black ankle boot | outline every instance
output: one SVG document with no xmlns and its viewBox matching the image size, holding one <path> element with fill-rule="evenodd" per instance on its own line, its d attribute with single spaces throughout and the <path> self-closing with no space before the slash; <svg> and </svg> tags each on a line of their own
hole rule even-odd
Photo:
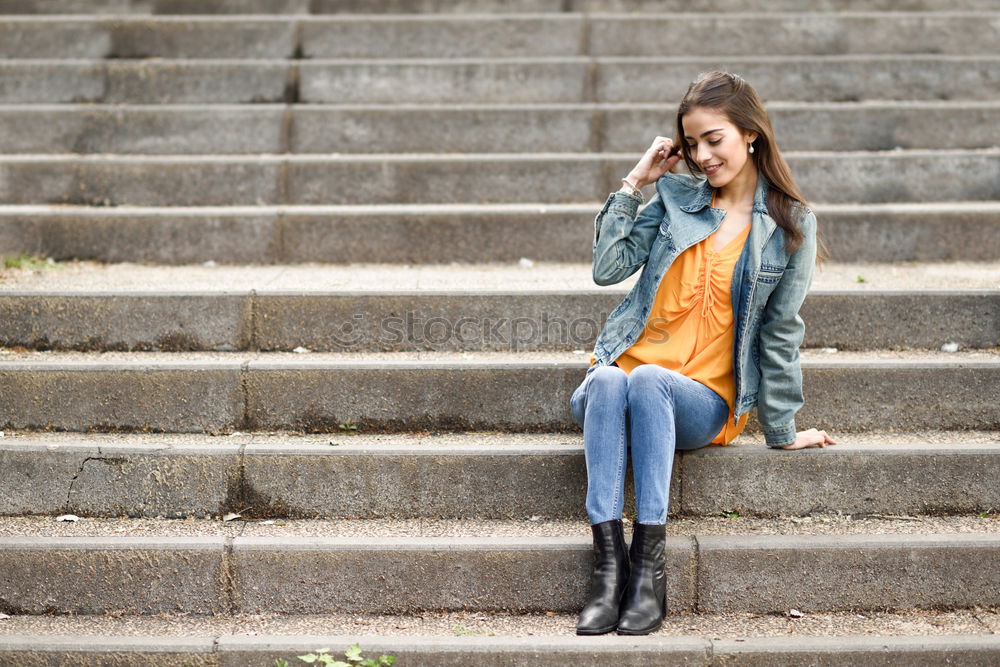
<svg viewBox="0 0 1000 667">
<path fill-rule="evenodd" d="M 608 633 L 615 629 L 618 623 L 620 600 L 629 576 L 629 560 L 625 545 L 622 520 L 612 520 L 592 525 L 594 549 L 594 563 L 591 598 L 580 613 L 576 631 L 577 635 L 595 635 Z"/>
<path fill-rule="evenodd" d="M 665 525 L 647 525 L 635 523 L 630 551 L 631 571 L 624 595 L 621 601 L 617 632 L 623 635 L 643 635 L 651 633 L 660 628 L 667 610 L 665 587 Z"/>
</svg>

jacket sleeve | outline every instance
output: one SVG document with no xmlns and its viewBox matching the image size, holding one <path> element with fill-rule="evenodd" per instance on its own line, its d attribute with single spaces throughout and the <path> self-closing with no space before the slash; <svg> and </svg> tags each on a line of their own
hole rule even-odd
<svg viewBox="0 0 1000 667">
<path fill-rule="evenodd" d="M 759 354 L 761 377 L 758 399 L 758 418 L 763 429 L 767 446 L 780 447 L 794 442 L 796 435 L 795 415 L 804 403 L 799 348 L 804 338 L 805 324 L 798 313 L 812 282 L 816 255 L 816 221 L 814 213 L 808 208 L 802 219 L 803 243 L 791 256 L 779 282 L 770 296 L 763 312 L 760 329 Z"/>
<path fill-rule="evenodd" d="M 604 286 L 620 282 L 636 272 L 647 260 L 651 246 L 666 211 L 658 193 L 639 211 L 639 199 L 618 191 L 610 195 L 595 219 L 595 230 L 593 244 L 593 279 L 596 284 Z"/>
</svg>

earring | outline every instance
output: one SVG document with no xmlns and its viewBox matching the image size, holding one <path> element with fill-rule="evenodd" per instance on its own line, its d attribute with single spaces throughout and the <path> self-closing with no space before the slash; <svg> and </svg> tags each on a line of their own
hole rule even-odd
<svg viewBox="0 0 1000 667">
<path fill-rule="evenodd" d="M 754 153 L 754 147 L 752 143 L 749 146 L 749 153 L 752 154 Z"/>
</svg>

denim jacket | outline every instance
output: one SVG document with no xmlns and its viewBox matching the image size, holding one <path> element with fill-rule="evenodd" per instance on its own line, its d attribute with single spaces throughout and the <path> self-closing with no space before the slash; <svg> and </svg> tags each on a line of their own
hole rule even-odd
<svg viewBox="0 0 1000 667">
<path fill-rule="evenodd" d="M 734 422 L 755 406 L 768 446 L 779 447 L 793 442 L 796 435 L 795 416 L 803 403 L 799 350 L 804 334 L 804 323 L 798 312 L 812 281 L 816 252 L 816 220 L 811 208 L 797 207 L 804 242 L 792 255 L 784 251 L 784 232 L 767 213 L 767 179 L 759 172 L 752 211 L 751 229 L 732 275 L 731 296 L 735 325 L 733 361 L 736 392 Z M 595 220 L 593 247 L 593 280 L 599 285 L 617 284 L 642 268 L 638 281 L 608 317 L 594 347 L 595 362 L 586 373 L 609 364 L 635 343 L 644 329 L 662 277 L 681 252 L 710 236 L 721 224 L 726 212 L 711 207 L 713 191 L 707 180 L 668 172 L 656 182 L 656 195 L 639 211 L 639 199 L 620 192 L 611 194 Z"/>
</svg>

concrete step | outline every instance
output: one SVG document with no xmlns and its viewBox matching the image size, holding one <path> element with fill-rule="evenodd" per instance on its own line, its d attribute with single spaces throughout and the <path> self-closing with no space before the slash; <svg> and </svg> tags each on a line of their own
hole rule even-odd
<svg viewBox="0 0 1000 667">
<path fill-rule="evenodd" d="M 992 74 L 997 68 L 1000 56 L 985 54 L 974 56 L 927 55 L 806 56 L 652 57 L 445 59 L 407 60 L 314 60 L 298 63 L 299 101 L 349 103 L 441 103 L 676 102 L 690 84 L 693 72 L 719 69 L 738 72 L 752 83 L 763 99 L 789 101 L 926 100 L 995 100 L 1000 84 Z M 7 61 L 0 74 L 16 66 L 17 61 Z"/>
<path fill-rule="evenodd" d="M 85 517 L 219 517 L 235 511 L 245 519 L 484 519 L 585 520 L 586 471 L 580 435 L 468 433 L 448 435 L 352 435 L 294 436 L 262 433 L 225 436 L 7 433 L 0 443 L 0 481 L 7 491 L 0 501 L 1 515 L 53 515 L 69 513 Z M 1000 431 L 843 435 L 828 449 L 792 453 L 767 449 L 753 436 L 742 434 L 734 444 L 679 454 L 673 467 L 671 517 L 719 517 L 737 511 L 741 516 L 808 517 L 783 522 L 783 531 L 827 526 L 820 514 L 848 514 L 859 518 L 834 523 L 859 529 L 907 521 L 931 531 L 926 514 L 973 514 L 1000 510 Z M 727 528 L 755 523 L 721 519 Z M 625 513 L 634 517 L 631 489 Z M 974 529 L 975 517 L 965 520 Z"/>
<path fill-rule="evenodd" d="M 0 428 L 46 430 L 208 432 L 255 430 L 335 431 L 349 420 L 366 432 L 436 430 L 579 431 L 569 409 L 569 398 L 584 376 L 587 364 L 584 354 L 547 352 L 275 353 L 134 353 L 8 352 L 0 363 Z M 950 352 L 802 352 L 805 404 L 798 416 L 798 426 L 853 432 L 880 429 L 1000 429 L 993 391 L 1000 380 L 1000 350 Z M 757 429 L 751 417 L 750 433 Z"/>
<path fill-rule="evenodd" d="M 227 635 L 223 634 L 191 637 L 123 636 L 95 636 L 82 647 L 79 635 L 0 636 L 0 656 L 6 656 L 16 664 L 61 664 L 90 665 L 102 660 L 114 660 L 116 665 L 198 664 L 273 667 L 275 656 L 293 657 L 329 647 L 337 656 L 357 642 L 366 656 L 393 655 L 405 664 L 430 664 L 447 667 L 489 663 L 515 667 L 539 665 L 539 660 L 572 664 L 620 664 L 658 666 L 665 664 L 703 665 L 742 664 L 757 660 L 761 664 L 819 663 L 833 666 L 898 662 L 909 664 L 940 664 L 957 661 L 967 665 L 988 665 L 1000 659 L 1000 640 L 990 633 L 931 636 L 866 636 L 868 628 L 851 637 L 814 637 L 804 636 L 722 639 L 716 631 L 697 637 L 656 637 L 637 642 L 630 638 L 613 636 L 596 641 L 570 636 L 570 629 L 558 636 L 494 637 L 454 637 L 462 631 L 452 631 L 450 637 L 373 635 L 369 626 L 355 634 L 331 635 L 329 629 L 318 625 L 318 632 L 308 637 Z M 559 618 L 565 628 L 573 629 L 576 616 Z M 514 624 L 522 622 L 520 615 L 510 620 Z M 940 631 L 931 621 L 926 626 Z"/>
<path fill-rule="evenodd" d="M 205 2 L 201 0 L 0 0 L 0 14 L 307 14 L 370 14 L 452 13 L 569 12 L 691 12 L 691 4 L 684 0 L 461 0 L 387 0 L 373 4 L 367 0 L 227 0 L 223 2 Z M 937 0 L 824 0 L 810 3 L 810 10 L 819 12 L 866 11 L 923 11 L 950 12 L 960 10 L 995 10 L 995 3 L 990 0 L 956 0 L 949 2 Z M 702 0 L 697 7 L 698 11 L 725 12 L 784 12 L 801 10 L 803 4 L 796 0 Z"/>
<path fill-rule="evenodd" d="M 595 201 L 582 204 L 397 205 L 212 207 L 208 208 L 148 207 L 0 206 L 0 253 L 7 255 L 25 252 L 61 260 L 77 258 L 109 262 L 141 262 L 171 265 L 214 261 L 221 264 L 353 263 L 359 261 L 389 263 L 517 262 L 523 257 L 536 261 L 590 263 L 592 259 L 593 218 L 603 202 Z M 1000 256 L 1000 236 L 993 231 L 1000 212 L 1000 201 L 899 204 L 815 205 L 822 236 L 833 259 L 840 262 L 961 261 L 995 262 Z"/>
<path fill-rule="evenodd" d="M 905 13 L 829 14 L 819 13 L 734 15 L 699 12 L 656 14 L 533 14 L 494 16 L 471 15 L 365 16 L 301 21 L 300 47 L 306 58 L 431 58 L 533 56 L 720 56 L 929 53 L 953 55 L 995 53 L 1000 33 L 1000 14 L 993 12 L 957 13 Z M 771 33 L 768 40 L 745 40 L 744 35 Z"/>
<path fill-rule="evenodd" d="M 539 265 L 420 266 L 376 265 L 240 267 L 153 267 L 73 263 L 42 270 L 7 271 L 0 282 L 0 346 L 64 350 L 291 350 L 301 347 L 316 351 L 514 350 L 591 350 L 602 323 L 636 281 L 638 273 L 617 286 L 601 288 L 592 283 L 590 264 Z M 936 349 L 949 341 L 967 349 L 1000 347 L 1000 262 L 980 264 L 956 263 L 897 265 L 822 265 L 803 308 L 807 347 L 871 350 L 906 347 Z"/>
<path fill-rule="evenodd" d="M 106 638 L 139 642 L 162 639 L 217 638 L 221 648 L 240 638 L 264 643 L 300 641 L 298 655 L 325 645 L 340 651 L 359 640 L 338 638 L 358 636 L 377 642 L 411 642 L 415 646 L 434 639 L 455 649 L 475 647 L 480 639 L 497 643 L 502 637 L 516 644 L 533 638 L 541 642 L 578 642 L 594 651 L 602 644 L 618 643 L 622 638 L 611 636 L 596 641 L 574 636 L 577 614 L 517 614 L 474 612 L 429 612 L 414 616 L 379 614 L 326 614 L 313 616 L 237 615 L 222 617 L 195 617 L 165 614 L 157 617 L 71 616 L 12 616 L 4 621 L 0 642 L 8 649 L 18 641 L 43 652 L 42 640 L 51 639 L 53 646 L 62 646 L 67 635 L 83 636 L 94 643 Z M 917 640 L 923 651 L 938 642 L 954 650 L 974 636 L 987 640 L 1000 624 L 1000 607 L 983 607 L 955 611 L 915 610 L 859 613 L 809 613 L 797 618 L 784 614 L 671 614 L 664 626 L 650 637 L 629 647 L 629 664 L 635 664 L 642 644 L 658 645 L 661 652 L 676 643 L 697 639 L 750 646 L 768 644 L 778 646 L 796 640 L 811 644 L 810 650 L 839 641 L 840 645 L 825 656 L 826 664 L 857 664 L 832 661 L 837 653 L 860 649 L 870 636 L 895 641 L 894 650 L 899 650 L 907 640 Z M 537 661 L 518 663 L 512 659 L 504 664 L 537 665 Z M 367 655 L 369 643 L 361 639 L 361 647 Z M 311 642 L 332 635 L 330 641 Z M 663 665 L 663 660 L 646 664 Z M 717 664 L 708 661 L 689 664 Z"/>
<path fill-rule="evenodd" d="M 967 55 L 899 55 L 710 57 L 581 57 L 367 60 L 348 59 L 264 60 L 71 60 L 15 59 L 0 60 L 0 103 L 211 103 L 332 102 L 340 104 L 447 103 L 510 103 L 651 102 L 676 103 L 692 79 L 692 72 L 722 69 L 741 72 L 766 100 L 813 102 L 977 100 L 996 100 L 1000 87 L 994 75 L 1000 55 Z"/>
<path fill-rule="evenodd" d="M 0 60 L 0 103 L 104 103 L 108 104 L 223 103 L 270 103 L 295 101 L 296 66 L 287 60 L 205 60 L 189 61 L 149 59 L 104 61 L 84 60 Z"/>
<path fill-rule="evenodd" d="M 147 19 L 121 17 L 107 18 L 96 16 L 61 17 L 45 18 L 21 17 L 0 19 L 0 58 L 88 59 L 157 58 L 292 58 L 296 51 L 296 22 L 288 19 L 268 18 L 200 18 L 178 17 Z"/>
<path fill-rule="evenodd" d="M 476 105 L 118 105 L 0 105 L 0 153 L 226 154 L 255 153 L 441 153 L 632 152 L 640 156 L 653 136 L 668 132 L 673 112 L 652 104 Z M 987 148 L 998 144 L 991 121 L 1000 113 L 1000 102 L 952 102 L 839 103 L 831 104 L 776 102 L 767 106 L 783 150 L 796 151 L 832 150 L 955 149 Z"/>
<path fill-rule="evenodd" d="M 11 204 L 82 204 L 96 206 L 197 206 L 289 204 L 454 203 L 523 203 L 526 198 L 545 203 L 579 203 L 620 188 L 620 176 L 635 164 L 636 154 L 470 154 L 282 156 L 137 156 L 18 155 L 0 156 L 0 199 Z M 789 152 L 785 154 L 798 184 L 812 201 L 827 203 L 891 203 L 1000 200 L 1000 147 L 980 150 L 858 152 Z"/>
<path fill-rule="evenodd" d="M 154 14 L 301 14 L 309 11 L 310 0 L 226 0 L 222 2 L 205 2 L 201 0 L 0 0 L 0 13 L 9 14 Z"/>
<path fill-rule="evenodd" d="M 0 601 L 15 614 L 276 614 L 299 615 L 380 611 L 391 614 L 412 614 L 429 611 L 577 612 L 589 596 L 592 540 L 586 520 L 560 526 L 553 536 L 536 535 L 534 530 L 498 534 L 488 523 L 470 528 L 457 521 L 460 535 L 415 536 L 411 530 L 372 530 L 362 522 L 345 522 L 329 532 L 314 524 L 302 537 L 290 526 L 248 524 L 234 537 L 214 525 L 199 529 L 191 523 L 177 536 L 169 525 L 140 528 L 137 534 L 98 535 L 114 527 L 90 528 L 96 520 L 78 521 L 72 537 L 33 536 L 0 537 L 0 562 L 8 576 L 0 580 Z M 688 534 L 667 536 L 666 562 L 669 608 L 675 613 L 784 612 L 792 608 L 807 612 L 921 609 L 945 610 L 994 605 L 1000 592 L 1000 574 L 985 566 L 1000 548 L 997 532 L 927 532 L 920 527 L 894 534 L 816 532 L 801 534 L 703 534 L 692 524 Z"/>
<path fill-rule="evenodd" d="M 810 12 L 732 16 L 724 13 L 612 14 L 561 13 L 551 14 L 360 16 L 295 18 L 169 17 L 15 17 L 0 21 L 0 58 L 293 58 L 404 58 L 592 56 L 698 56 L 901 54 L 909 53 L 971 55 L 994 52 L 1000 33 L 1000 14 L 993 12 L 910 12 L 822 13 Z M 770 40 L 746 41 L 742 35 L 774 31 Z"/>
</svg>

